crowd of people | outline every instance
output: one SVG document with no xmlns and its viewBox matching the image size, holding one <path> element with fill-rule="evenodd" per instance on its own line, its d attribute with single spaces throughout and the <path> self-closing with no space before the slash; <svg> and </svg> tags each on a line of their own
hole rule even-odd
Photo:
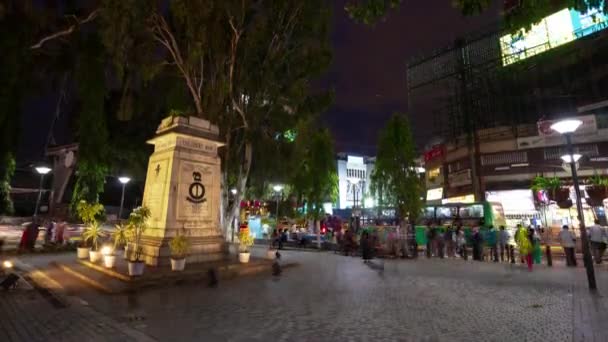
<svg viewBox="0 0 608 342">
<path fill-rule="evenodd" d="M 66 240 L 67 226 L 67 222 L 60 222 L 58 223 L 52 220 L 41 221 L 37 218 L 35 218 L 26 225 L 21 237 L 19 245 L 19 251 L 33 251 L 39 236 L 41 228 L 44 227 L 44 245 L 51 245 L 49 244 L 62 245 Z"/>
</svg>

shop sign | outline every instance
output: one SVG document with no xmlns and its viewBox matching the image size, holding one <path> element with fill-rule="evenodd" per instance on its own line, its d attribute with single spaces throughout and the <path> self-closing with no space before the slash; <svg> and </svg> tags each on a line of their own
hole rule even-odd
<svg viewBox="0 0 608 342">
<path fill-rule="evenodd" d="M 426 199 L 428 201 L 432 201 L 439 200 L 443 198 L 443 188 L 434 188 L 436 189 L 431 189 L 427 190 L 427 194 Z"/>
<path fill-rule="evenodd" d="M 441 167 L 437 167 L 437 168 L 430 169 L 427 171 L 426 178 L 427 188 L 432 188 L 440 186 L 444 185 L 443 184 L 443 177 L 441 171 Z"/>
<path fill-rule="evenodd" d="M 489 202 L 497 202 L 501 203 L 506 214 L 527 214 L 536 212 L 532 191 L 528 189 L 520 189 L 516 190 L 492 191 L 486 191 L 486 200 Z"/>
<path fill-rule="evenodd" d="M 425 152 L 424 155 L 425 162 L 428 162 L 445 156 L 445 145 L 434 145 L 431 149 Z"/>
<path fill-rule="evenodd" d="M 471 203 L 475 202 L 475 199 L 473 194 L 469 194 L 462 196 L 458 196 L 447 198 L 442 200 L 442 204 L 459 203 Z"/>
<path fill-rule="evenodd" d="M 448 176 L 449 186 L 454 187 L 468 185 L 472 184 L 472 180 L 471 169 L 466 169 L 464 170 L 459 171 L 452 173 L 451 172 Z"/>
<path fill-rule="evenodd" d="M 580 135 L 592 133 L 597 131 L 597 125 L 595 115 L 587 115 L 583 116 L 576 116 L 575 118 L 582 121 L 582 125 L 577 129 L 574 135 Z M 551 136 L 561 136 L 559 133 L 551 129 L 551 125 L 552 125 L 560 120 L 540 120 L 537 124 L 539 135 L 544 137 Z"/>
</svg>

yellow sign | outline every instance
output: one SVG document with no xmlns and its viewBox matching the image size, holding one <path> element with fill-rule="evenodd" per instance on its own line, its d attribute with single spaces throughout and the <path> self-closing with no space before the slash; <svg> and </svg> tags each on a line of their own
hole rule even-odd
<svg viewBox="0 0 608 342">
<path fill-rule="evenodd" d="M 468 195 L 452 197 L 445 199 L 442 200 L 442 204 L 457 203 L 471 203 L 475 202 L 475 199 L 473 194 L 468 194 Z"/>
</svg>

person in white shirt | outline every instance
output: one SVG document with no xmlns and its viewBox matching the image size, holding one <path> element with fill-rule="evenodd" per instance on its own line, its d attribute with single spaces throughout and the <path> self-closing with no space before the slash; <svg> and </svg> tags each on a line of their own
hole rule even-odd
<svg viewBox="0 0 608 342">
<path fill-rule="evenodd" d="M 594 225 L 589 228 L 589 238 L 591 245 L 594 257 L 596 264 L 601 264 L 603 255 L 606 249 L 606 233 L 604 229 L 599 224 L 599 220 L 596 219 Z"/>
<path fill-rule="evenodd" d="M 577 265 L 575 255 L 575 237 L 573 233 L 569 229 L 568 225 L 564 225 L 558 236 L 560 242 L 562 247 L 563 247 L 566 258 L 566 262 L 567 266 L 571 267 L 575 267 Z"/>
</svg>

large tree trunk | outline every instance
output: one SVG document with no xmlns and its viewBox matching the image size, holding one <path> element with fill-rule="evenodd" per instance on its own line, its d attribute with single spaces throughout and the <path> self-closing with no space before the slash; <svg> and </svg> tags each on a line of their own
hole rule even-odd
<svg viewBox="0 0 608 342">
<path fill-rule="evenodd" d="M 242 161 L 238 175 L 236 187 L 237 193 L 233 196 L 227 182 L 228 172 L 228 168 L 225 168 L 222 174 L 222 202 L 220 206 L 221 210 L 221 221 L 222 231 L 226 240 L 232 241 L 232 234 L 231 230 L 234 220 L 238 217 L 240 205 L 244 195 L 251 166 L 253 149 L 251 142 L 246 142 Z M 231 205 L 229 205 L 230 201 L 230 196 L 234 197 Z"/>
</svg>

